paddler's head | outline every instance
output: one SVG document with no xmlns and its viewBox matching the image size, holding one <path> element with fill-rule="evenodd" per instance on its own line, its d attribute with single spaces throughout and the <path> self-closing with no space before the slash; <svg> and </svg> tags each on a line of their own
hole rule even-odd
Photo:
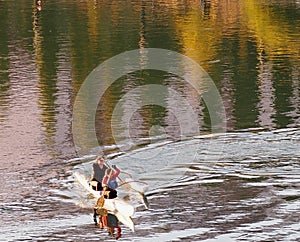
<svg viewBox="0 0 300 242">
<path fill-rule="evenodd" d="M 110 176 L 112 172 L 112 169 L 111 168 L 107 168 L 105 172 L 106 177 L 107 176 Z"/>
<path fill-rule="evenodd" d="M 99 165 L 103 165 L 104 163 L 105 162 L 103 157 L 102 156 L 98 156 L 97 158 L 97 162 Z"/>
</svg>

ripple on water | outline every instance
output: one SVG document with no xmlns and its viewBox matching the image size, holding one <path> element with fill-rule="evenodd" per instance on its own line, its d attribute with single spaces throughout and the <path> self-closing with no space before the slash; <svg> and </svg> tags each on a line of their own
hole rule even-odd
<svg viewBox="0 0 300 242">
<path fill-rule="evenodd" d="M 191 145 L 201 148 L 193 160 L 169 164 L 174 172 L 180 174 L 171 184 L 167 183 L 166 171 L 156 172 L 154 177 L 139 171 L 144 168 L 142 163 L 136 163 L 133 171 L 137 178 L 149 183 L 150 187 L 148 194 L 151 208 L 147 211 L 137 203 L 137 211 L 133 218 L 136 225 L 135 234 L 123 227 L 123 241 L 145 241 L 149 240 L 158 241 L 255 241 L 265 240 L 284 241 L 295 241 L 300 237 L 298 216 L 299 212 L 299 144 L 295 142 L 295 136 L 299 137 L 299 130 L 293 129 L 276 132 L 275 141 L 270 140 L 272 133 L 254 133 L 248 132 L 211 136 L 208 143 L 205 139 L 197 138 L 189 141 L 166 143 L 161 146 L 152 146 L 147 148 L 147 152 L 155 152 L 157 148 L 160 152 L 160 160 L 170 156 L 169 151 L 173 152 L 179 147 L 188 151 L 195 149 Z M 1 229 L 0 240 L 5 238 L 9 241 L 35 240 L 60 241 L 75 241 L 89 239 L 89 241 L 110 240 L 108 236 L 93 226 L 90 208 L 94 202 L 74 183 L 74 178 L 71 171 L 56 179 L 51 179 L 52 187 L 44 190 L 43 194 L 37 193 L 35 197 L 28 197 L 19 202 L 7 204 L 3 203 L 0 209 L 1 218 L 8 212 L 26 217 L 21 229 L 17 222 L 5 221 Z M 76 169 L 88 173 L 90 170 L 91 160 L 95 157 L 91 156 L 66 161 L 65 163 Z M 112 158 L 111 162 L 128 161 L 130 157 L 130 153 Z M 275 152 L 270 143 L 275 143 L 277 148 L 281 145 L 288 146 L 283 153 Z M 287 136 L 286 132 L 293 137 L 289 140 L 284 139 L 279 136 Z M 224 153 L 220 156 L 220 144 Z M 142 155 L 144 149 L 137 151 Z"/>
<path fill-rule="evenodd" d="M 294 141 L 299 139 L 300 133 L 299 129 L 286 129 L 272 132 L 248 132 L 229 134 L 210 135 L 209 139 L 198 137 L 191 141 L 179 143 L 167 143 L 162 146 L 153 146 L 133 152 L 143 154 L 144 149 L 148 152 L 155 152 L 159 149 L 161 159 L 168 158 L 178 147 L 190 150 L 194 149 L 193 145 L 197 146 L 199 150 L 194 160 L 188 164 L 184 159 L 180 166 L 180 161 L 175 164 L 167 163 L 175 174 L 178 169 L 181 176 L 170 184 L 166 184 L 168 172 L 163 169 L 159 172 L 147 174 L 139 171 L 143 163 L 135 164 L 137 177 L 149 183 L 151 188 L 148 194 L 151 207 L 149 211 L 138 210 L 134 218 L 137 231 L 134 236 L 129 237 L 131 241 L 140 241 L 145 237 L 153 240 L 168 241 L 186 240 L 191 241 L 216 241 L 233 240 L 244 241 L 271 240 L 284 240 L 288 238 L 294 242 L 299 236 L 299 226 L 296 222 L 298 217 L 294 214 L 299 213 L 299 143 Z M 116 157 L 113 161 L 126 163 L 130 158 L 130 153 Z M 185 168 L 185 173 L 180 173 Z"/>
</svg>

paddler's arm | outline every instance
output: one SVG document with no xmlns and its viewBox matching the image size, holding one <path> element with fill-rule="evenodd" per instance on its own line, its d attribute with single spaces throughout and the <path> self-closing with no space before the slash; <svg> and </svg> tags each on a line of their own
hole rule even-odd
<svg viewBox="0 0 300 242">
<path fill-rule="evenodd" d="M 115 175 L 116 178 L 120 173 L 123 173 L 127 175 L 131 178 L 133 178 L 133 176 L 129 173 L 126 172 L 122 170 L 121 172 L 120 169 L 117 168 L 116 165 L 112 165 L 112 168 L 118 173 L 116 174 Z"/>
<path fill-rule="evenodd" d="M 105 175 L 102 180 L 102 184 L 103 190 L 104 192 L 104 187 L 106 190 L 107 186 L 107 185 L 109 181 L 107 176 Z"/>
<path fill-rule="evenodd" d="M 91 182 L 94 178 L 95 172 L 94 165 L 96 164 L 93 164 L 92 167 L 92 171 L 90 180 Z"/>
<path fill-rule="evenodd" d="M 114 171 L 113 177 L 116 178 L 117 178 L 120 173 L 121 172 L 119 168 L 118 169 L 116 165 L 112 165 L 112 167 Z"/>
</svg>

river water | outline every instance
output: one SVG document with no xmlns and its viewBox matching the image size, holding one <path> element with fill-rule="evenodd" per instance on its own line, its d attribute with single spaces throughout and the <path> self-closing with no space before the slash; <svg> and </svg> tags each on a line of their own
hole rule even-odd
<svg viewBox="0 0 300 242">
<path fill-rule="evenodd" d="M 0 158 L 0 241 L 107 241 L 114 240 L 93 225 L 91 210 L 92 200 L 79 186 L 73 176 L 75 170 L 89 175 L 91 163 L 101 150 L 111 162 L 134 175 L 135 179 L 148 183 L 149 210 L 144 209 L 139 200 L 132 200 L 137 209 L 133 219 L 137 227 L 134 233 L 123 226 L 123 241 L 300 241 L 300 93 L 300 2 L 296 0 L 283 0 L 137 1 L 58 1 L 0 0 Z M 167 50 L 187 56 L 197 63 L 210 78 L 221 102 L 217 104 L 222 108 L 213 110 L 215 100 L 192 88 L 185 78 L 196 74 L 185 68 L 185 76 L 174 75 L 174 71 L 140 69 L 126 74 L 111 83 L 99 99 L 94 114 L 89 103 L 77 102 L 83 84 L 92 77 L 90 73 L 107 60 L 126 51 L 138 50 L 141 54 L 140 65 L 147 65 L 149 48 Z M 214 127 L 213 113 L 221 109 L 221 127 Z M 100 77 L 103 83 L 118 69 L 107 70 Z M 90 97 L 98 90 L 92 85 L 87 92 Z M 95 147 L 91 139 L 93 132 L 100 146 Z M 133 64 L 130 58 L 124 64 L 129 71 Z M 150 89 L 153 100 L 140 87 Z M 161 66 L 169 66 L 174 60 L 163 61 Z M 207 79 L 200 79 L 201 83 L 207 88 Z M 93 130 L 89 125 L 92 116 Z M 196 120 L 197 127 L 190 126 Z M 181 98 L 174 98 L 174 93 Z"/>
</svg>

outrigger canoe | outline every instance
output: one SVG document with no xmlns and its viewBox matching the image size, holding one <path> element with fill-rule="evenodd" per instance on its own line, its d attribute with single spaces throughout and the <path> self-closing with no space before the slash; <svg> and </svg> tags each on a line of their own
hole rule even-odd
<svg viewBox="0 0 300 242">
<path fill-rule="evenodd" d="M 117 198 L 111 199 L 105 199 L 104 202 L 103 208 L 107 210 L 108 210 L 109 213 L 113 214 L 117 217 L 120 222 L 129 228 L 133 231 L 134 231 L 134 224 L 131 217 L 134 215 L 135 210 L 133 206 L 122 199 L 118 197 Z M 79 172 L 75 172 L 74 175 L 83 188 L 84 188 L 97 199 L 100 197 L 100 192 L 94 190 L 90 187 L 89 182 L 84 175 L 80 174 Z"/>
</svg>

